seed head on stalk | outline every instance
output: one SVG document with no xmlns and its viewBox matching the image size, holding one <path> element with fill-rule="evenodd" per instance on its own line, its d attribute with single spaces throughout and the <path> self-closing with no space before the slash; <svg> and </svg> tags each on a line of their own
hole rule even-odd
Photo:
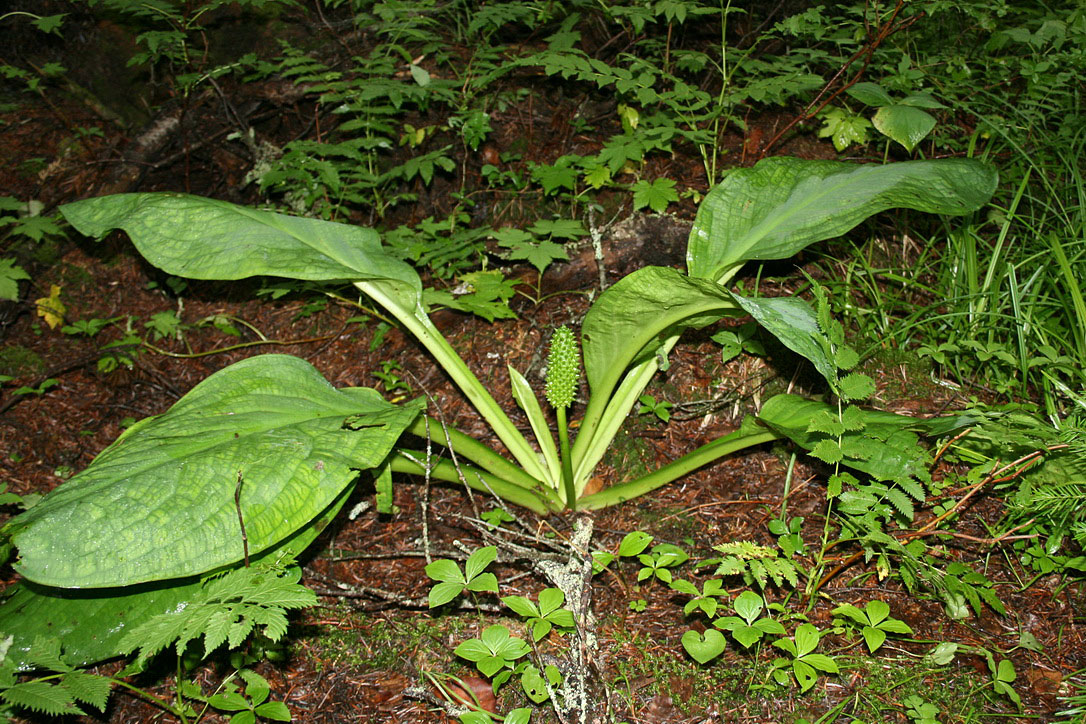
<svg viewBox="0 0 1086 724">
<path fill-rule="evenodd" d="M 571 330 L 563 325 L 555 330 L 551 340 L 551 345 L 548 357 L 545 387 L 545 396 L 556 412 L 560 450 L 562 461 L 562 483 L 565 491 L 567 506 L 572 510 L 576 510 L 576 493 L 573 479 L 568 429 L 566 417 L 566 408 L 572 404 L 579 373 L 579 352 L 576 340 Z"/>
</svg>

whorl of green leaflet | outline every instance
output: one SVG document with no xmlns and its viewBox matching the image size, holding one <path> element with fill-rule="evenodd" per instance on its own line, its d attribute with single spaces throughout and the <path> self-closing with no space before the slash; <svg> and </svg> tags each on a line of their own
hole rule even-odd
<svg viewBox="0 0 1086 724">
<path fill-rule="evenodd" d="M 551 340 L 550 352 L 548 356 L 545 386 L 545 395 L 550 404 L 557 409 L 564 409 L 572 404 L 579 372 L 579 350 L 572 331 L 567 326 L 561 326 L 555 330 Z"/>
</svg>

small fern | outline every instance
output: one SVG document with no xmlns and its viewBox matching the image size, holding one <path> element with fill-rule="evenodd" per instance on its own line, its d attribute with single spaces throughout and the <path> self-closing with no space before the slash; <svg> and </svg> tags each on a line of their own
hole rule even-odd
<svg viewBox="0 0 1086 724">
<path fill-rule="evenodd" d="M 237 569 L 207 580 L 199 595 L 182 609 L 157 615 L 129 631 L 121 641 L 120 648 L 130 653 L 140 651 L 133 665 L 141 670 L 155 654 L 173 644 L 178 655 L 183 654 L 189 643 L 203 637 L 205 658 L 225 642 L 231 649 L 239 646 L 257 626 L 263 627 L 263 634 L 272 641 L 278 641 L 287 631 L 287 610 L 305 608 L 316 604 L 317 600 L 313 592 L 298 583 L 301 573 L 297 567 L 288 567 L 280 562 Z"/>
<path fill-rule="evenodd" d="M 104 712 L 113 682 L 110 678 L 80 671 L 64 661 L 59 639 L 36 638 L 25 658 L 36 669 L 54 672 L 17 682 L 15 664 L 6 656 L 14 640 L 10 635 L 0 643 L 0 700 L 8 706 L 50 716 L 59 716 L 73 714 L 86 714 L 77 703 L 86 704 Z M 0 709 L 0 721 L 7 721 L 4 710 Z"/>
<path fill-rule="evenodd" d="M 706 560 L 704 565 L 718 565 L 714 575 L 723 576 L 741 576 L 747 585 L 757 584 L 760 589 L 764 590 L 770 578 L 778 588 L 783 588 L 786 583 L 793 588 L 798 585 L 800 570 L 792 560 L 780 557 L 777 549 L 748 541 L 738 541 L 714 546 L 724 556 Z"/>
</svg>

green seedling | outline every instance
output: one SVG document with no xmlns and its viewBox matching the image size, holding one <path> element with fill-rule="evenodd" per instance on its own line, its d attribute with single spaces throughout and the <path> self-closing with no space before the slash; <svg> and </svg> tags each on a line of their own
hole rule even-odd
<svg viewBox="0 0 1086 724">
<path fill-rule="evenodd" d="M 507 628 L 501 625 L 495 625 L 485 628 L 479 638 L 466 640 L 456 647 L 454 654 L 474 663 L 479 671 L 487 678 L 492 678 L 503 669 L 513 670 L 516 661 L 531 652 L 531 648 L 524 640 L 512 636 Z M 495 680 L 495 685 L 502 683 Z"/>
<path fill-rule="evenodd" d="M 538 642 L 543 638 L 555 627 L 562 629 L 571 629 L 575 624 L 573 613 L 567 609 L 561 607 L 565 599 L 564 593 L 556 588 L 546 588 L 539 593 L 538 600 L 538 605 L 523 596 L 508 596 L 501 598 L 502 602 L 516 613 L 526 619 L 526 625 L 531 629 L 533 641 Z"/>
<path fill-rule="evenodd" d="M 787 684 L 793 675 L 802 692 L 812 688 L 820 672 L 836 674 L 840 671 L 836 662 L 829 656 L 815 652 L 822 635 L 815 626 L 809 623 L 803 623 L 798 626 L 792 638 L 785 637 L 774 641 L 773 645 L 782 650 L 788 656 L 775 659 L 771 666 L 772 677 L 780 684 Z"/>
<path fill-rule="evenodd" d="M 760 617 L 765 605 L 763 597 L 756 593 L 748 590 L 740 594 L 732 604 L 737 615 L 714 620 L 713 625 L 720 629 L 729 631 L 738 643 L 745 648 L 749 648 L 764 637 L 771 635 L 783 636 L 786 632 L 782 624 L 770 617 Z"/>
<path fill-rule="evenodd" d="M 640 415 L 653 414 L 660 420 L 664 422 L 669 422 L 671 417 L 671 410 L 675 405 L 665 400 L 658 400 L 650 394 L 645 393 L 639 399 L 639 406 L 637 412 Z"/>
<path fill-rule="evenodd" d="M 937 705 L 927 702 L 919 696 L 915 695 L 907 696 L 903 703 L 905 710 L 905 714 L 913 724 L 938 724 L 938 717 L 940 710 Z"/>
<path fill-rule="evenodd" d="M 758 330 L 758 325 L 754 323 L 746 323 L 736 328 L 723 330 L 712 335 L 711 339 L 721 346 L 721 356 L 722 362 L 728 362 L 743 353 L 759 356 L 765 356 L 765 349 L 763 344 L 755 338 Z"/>
<path fill-rule="evenodd" d="M 677 567 L 689 560 L 689 555 L 681 548 L 672 544 L 660 543 L 653 547 L 650 553 L 638 555 L 638 559 L 642 566 L 637 575 L 638 582 L 654 577 L 670 585 L 673 579 L 672 569 Z"/>
<path fill-rule="evenodd" d="M 885 641 L 888 634 L 907 635 L 912 635 L 912 629 L 904 622 L 889 616 L 890 608 L 884 601 L 874 600 L 867 603 L 863 610 L 851 604 L 843 604 L 832 610 L 833 615 L 847 617 L 852 622 L 862 627 L 861 633 L 870 652 L 874 653 Z"/>
<path fill-rule="evenodd" d="M 412 393 L 411 385 L 401 377 L 402 367 L 397 361 L 387 360 L 381 363 L 381 369 L 371 373 L 373 377 L 377 378 L 380 382 L 386 393 L 394 396 L 398 393 L 403 393 L 403 395 L 398 395 L 397 399 L 402 401 L 404 395 L 408 395 Z"/>
<path fill-rule="evenodd" d="M 771 520 L 768 524 L 769 532 L 777 537 L 777 544 L 786 557 L 790 558 L 797 554 L 805 554 L 806 547 L 802 539 L 801 534 L 804 518 L 799 516 L 794 516 L 787 523 L 782 519 Z"/>
<path fill-rule="evenodd" d="M 625 535 L 614 553 L 606 551 L 596 551 L 592 552 L 593 562 L 593 572 L 598 574 L 606 568 L 618 557 L 631 557 L 640 555 L 654 540 L 653 536 L 643 531 L 634 531 Z"/>
<path fill-rule="evenodd" d="M 718 656 L 725 650 L 727 643 L 725 636 L 719 631 L 715 629 L 708 629 L 701 633 L 691 630 L 684 633 L 681 639 L 684 650 L 696 661 L 700 664 L 705 664 Z"/>
<path fill-rule="evenodd" d="M 705 615 L 710 618 L 715 616 L 720 604 L 719 598 L 727 594 L 722 579 L 714 578 L 707 580 L 700 591 L 695 584 L 681 579 L 672 581 L 670 585 L 672 589 L 691 596 L 691 600 L 684 605 L 683 614 L 688 616 L 696 610 L 700 610 Z"/>
<path fill-rule="evenodd" d="M 1014 666 L 1010 659 L 1003 659 L 996 662 L 995 658 L 988 650 L 983 651 L 992 677 L 991 685 L 995 692 L 1009 699 L 1021 710 L 1022 702 L 1020 695 L 1016 692 L 1012 685 L 1017 678 L 1017 674 Z"/>
<path fill-rule="evenodd" d="M 433 608 L 448 603 L 465 591 L 498 593 L 497 576 L 484 570 L 497 558 L 497 549 L 493 546 L 486 546 L 475 551 L 469 556 L 462 571 L 456 562 L 449 559 L 437 559 L 428 564 L 425 569 L 427 576 L 438 582 L 431 589 L 428 596 L 429 607 Z"/>
<path fill-rule="evenodd" d="M 515 520 L 514 516 L 502 508 L 494 508 L 484 512 L 479 516 L 487 525 L 490 530 L 500 528 L 503 524 L 511 522 Z"/>
<path fill-rule="evenodd" d="M 225 681 L 220 691 L 209 697 L 193 697 L 205 702 L 212 708 L 222 712 L 230 713 L 229 724 L 254 724 L 259 720 L 280 721 L 289 722 L 292 718 L 288 708 L 282 701 L 268 701 L 271 689 L 267 680 L 254 671 L 247 669 L 241 669 L 236 672 L 245 685 L 243 689 L 233 681 Z"/>
<path fill-rule="evenodd" d="M 563 678 L 561 673 L 555 665 L 547 664 L 542 672 L 535 666 L 527 663 L 523 668 L 520 682 L 525 695 L 536 704 L 542 703 L 550 698 L 550 691 L 561 685 Z"/>
<path fill-rule="evenodd" d="M 528 724 L 532 713 L 532 709 L 528 707 L 523 707 L 512 710 L 502 718 L 497 720 L 505 724 Z M 473 711 L 459 715 L 459 719 L 462 724 L 493 724 L 496 720 L 494 716 L 486 712 Z"/>
</svg>

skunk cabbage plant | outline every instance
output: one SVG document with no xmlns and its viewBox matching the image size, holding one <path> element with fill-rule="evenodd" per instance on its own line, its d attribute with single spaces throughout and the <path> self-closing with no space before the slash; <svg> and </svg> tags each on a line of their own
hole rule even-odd
<svg viewBox="0 0 1086 724">
<path fill-rule="evenodd" d="M 338 507 L 359 471 L 370 471 L 385 491 L 393 473 L 427 473 L 435 479 L 456 480 L 541 514 L 568 509 L 598 509 L 643 495 L 731 452 L 787 436 L 803 444 L 807 420 L 827 407 L 787 396 L 768 401 L 760 417 L 642 477 L 586 495 L 590 478 L 626 417 L 685 329 L 710 324 L 726 316 L 751 316 L 784 344 L 806 358 L 833 383 L 834 362 L 826 358 L 818 316 L 804 301 L 791 298 L 744 298 L 727 289 L 729 282 L 746 261 L 788 258 L 812 243 L 841 235 L 876 213 L 896 207 L 949 215 L 966 214 L 984 205 L 995 190 L 996 173 L 976 160 L 917 161 L 878 166 L 776 157 L 733 172 L 704 197 L 687 246 L 686 271 L 648 265 L 620 280 L 600 295 L 582 321 L 579 344 L 589 395 L 578 425 L 565 425 L 572 375 L 578 374 L 576 339 L 569 331 L 561 333 L 558 354 L 566 380 L 548 381 L 560 428 L 556 443 L 534 390 L 523 375 L 510 366 L 513 397 L 529 419 L 534 436 L 526 438 L 430 320 L 417 272 L 383 248 L 376 230 L 242 207 L 217 200 L 173 193 L 122 194 L 69 203 L 60 210 L 76 230 L 96 239 L 121 228 L 149 262 L 171 275 L 211 281 L 270 275 L 300 280 L 349 282 L 388 312 L 430 352 L 502 442 L 510 457 L 428 417 L 421 401 L 392 406 L 371 389 L 334 389 L 306 362 L 281 354 L 246 359 L 211 376 L 162 415 L 138 422 L 78 474 L 2 529 L 6 544 L 19 549 L 15 567 L 27 581 L 0 609 L 0 632 L 16 633 L 18 646 L 38 631 L 73 631 L 67 654 L 82 663 L 116 655 L 117 628 L 178 605 L 194 578 L 242 564 L 244 536 L 254 557 L 307 541 Z M 458 466 L 446 459 L 431 464 L 409 450 L 407 432 L 455 450 Z M 103 628 L 69 625 L 78 609 Z"/>
</svg>

